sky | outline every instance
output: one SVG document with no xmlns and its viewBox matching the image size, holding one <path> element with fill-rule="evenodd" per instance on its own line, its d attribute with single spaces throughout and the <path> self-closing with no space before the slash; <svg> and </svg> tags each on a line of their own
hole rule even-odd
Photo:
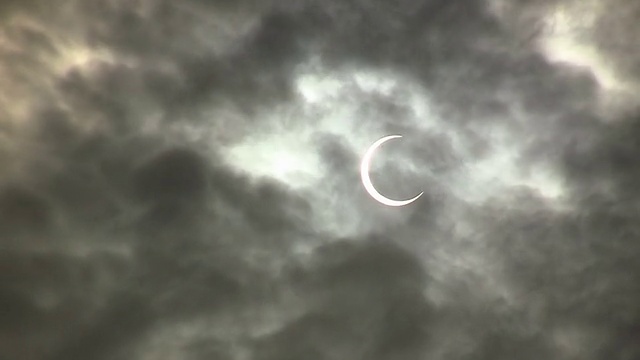
<svg viewBox="0 0 640 360">
<path fill-rule="evenodd" d="M 640 3 L 632 0 L 297 0 L 0 0 L 0 358 L 27 360 L 365 360 L 640 359 L 640 59 Z M 384 196 L 403 200 L 425 192 L 416 202 L 400 208 L 379 204 L 363 189 L 359 171 L 361 158 L 375 140 L 394 134 L 403 135 L 379 148 L 371 165 L 371 181 Z"/>
</svg>

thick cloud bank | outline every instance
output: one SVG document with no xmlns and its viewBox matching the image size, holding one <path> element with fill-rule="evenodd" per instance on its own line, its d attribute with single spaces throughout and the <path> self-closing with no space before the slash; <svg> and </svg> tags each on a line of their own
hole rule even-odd
<svg viewBox="0 0 640 360">
<path fill-rule="evenodd" d="M 594 1 L 330 0 L 283 1 L 164 0 L 0 1 L 0 213 L 0 358 L 25 360 L 210 359 L 249 360 L 587 359 L 639 359 L 640 353 L 640 69 L 638 3 L 631 0 Z M 424 190 L 425 195 L 405 208 L 387 208 L 370 198 L 359 183 L 359 159 L 371 143 L 390 133 L 404 136 L 380 149 L 371 168 L 372 180 L 381 193 L 401 200 Z"/>
</svg>

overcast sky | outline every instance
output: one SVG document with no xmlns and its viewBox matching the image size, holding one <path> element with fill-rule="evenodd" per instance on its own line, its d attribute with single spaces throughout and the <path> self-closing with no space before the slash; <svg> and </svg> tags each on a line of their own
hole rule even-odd
<svg viewBox="0 0 640 360">
<path fill-rule="evenodd" d="M 0 358 L 27 360 L 366 360 L 639 359 L 640 347 L 640 2 L 633 0 L 482 0 L 0 0 Z M 360 182 L 359 161 L 371 143 L 391 133 L 404 136 L 384 144 L 373 159 L 371 179 L 380 192 L 394 199 L 407 199 L 424 190 L 418 201 L 401 208 L 387 207 L 370 198 Z"/>
</svg>

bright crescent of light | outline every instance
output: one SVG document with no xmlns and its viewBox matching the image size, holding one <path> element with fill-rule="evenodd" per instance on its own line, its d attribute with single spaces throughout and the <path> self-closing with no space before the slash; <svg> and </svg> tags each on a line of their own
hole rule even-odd
<svg viewBox="0 0 640 360">
<path fill-rule="evenodd" d="M 365 190 L 377 201 L 387 206 L 398 207 L 410 204 L 422 196 L 423 192 L 412 198 L 407 200 L 393 200 L 386 197 L 381 194 L 376 190 L 371 181 L 369 172 L 370 170 L 370 164 L 376 149 L 389 140 L 403 137 L 400 135 L 389 135 L 378 140 L 372 144 L 363 157 L 361 164 L 361 177 Z"/>
</svg>

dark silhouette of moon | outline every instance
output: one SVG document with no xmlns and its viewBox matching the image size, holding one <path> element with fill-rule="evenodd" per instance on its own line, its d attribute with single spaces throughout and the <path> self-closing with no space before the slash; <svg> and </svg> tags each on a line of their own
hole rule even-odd
<svg viewBox="0 0 640 360">
<path fill-rule="evenodd" d="M 413 202 L 422 196 L 423 192 L 410 199 L 404 200 L 396 200 L 390 199 L 384 196 L 377 191 L 371 182 L 369 174 L 371 162 L 376 149 L 389 140 L 403 137 L 400 135 L 389 135 L 378 140 L 372 144 L 362 158 L 361 167 L 361 178 L 365 189 L 369 194 L 372 197 L 377 201 L 387 206 L 398 207 L 407 205 Z"/>
</svg>

